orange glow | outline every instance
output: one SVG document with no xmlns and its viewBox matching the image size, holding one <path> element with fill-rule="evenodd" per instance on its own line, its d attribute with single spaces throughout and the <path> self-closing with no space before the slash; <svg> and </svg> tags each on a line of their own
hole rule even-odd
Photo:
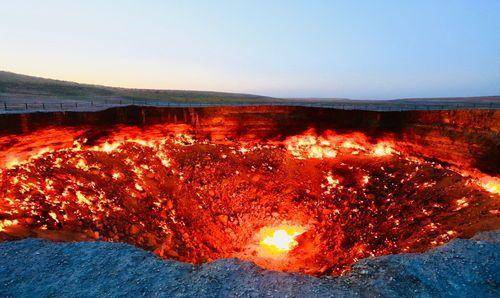
<svg viewBox="0 0 500 298">
<path fill-rule="evenodd" d="M 18 220 L 0 220 L 0 232 L 1 232 L 5 231 L 8 227 L 16 225 L 18 222 Z"/>
<path fill-rule="evenodd" d="M 316 274 L 340 274 L 361 258 L 403 252 L 419 252 L 454 238 L 472 234 L 481 228 L 482 220 L 493 227 L 498 221 L 498 179 L 481 174 L 480 178 L 435 160 L 413 155 L 390 136 L 369 137 L 361 132 L 340 133 L 329 131 L 318 134 L 312 130 L 273 139 L 244 139 L 236 135 L 226 139 L 216 128 L 210 135 L 196 133 L 192 127 L 162 124 L 142 127 L 130 126 L 112 127 L 106 135 L 99 128 L 71 129 L 66 127 L 45 129 L 26 133 L 0 136 L 0 241 L 31 237 L 49 238 L 63 241 L 94 240 L 130 243 L 155 253 L 160 257 L 198 264 L 222 258 L 242 258 L 269 269 Z M 480 224 L 469 226 L 470 220 Z"/>
<path fill-rule="evenodd" d="M 305 134 L 290 137 L 285 140 L 285 144 L 288 151 L 297 158 L 304 159 L 314 159 L 333 158 L 337 156 L 339 151 L 348 152 L 353 155 L 357 155 L 363 152 L 367 153 L 371 152 L 375 156 L 387 156 L 396 153 L 395 146 L 393 142 L 385 140 L 374 144 L 369 143 L 365 135 L 358 133 L 344 135 L 329 131 L 324 132 L 323 135 L 317 135 L 314 130 L 309 130 L 303 133 Z"/>
<path fill-rule="evenodd" d="M 330 142 L 320 137 L 319 138 L 311 134 L 304 135 L 296 136 L 290 138 L 286 140 L 286 146 L 289 152 L 294 156 L 301 159 L 306 158 L 313 158 L 317 159 L 326 158 L 334 158 L 337 154 L 336 150 L 332 149 Z"/>
<path fill-rule="evenodd" d="M 384 156 L 389 155 L 394 153 L 395 151 L 392 147 L 392 145 L 386 142 L 379 142 L 373 149 L 373 154 L 376 156 Z"/>
<path fill-rule="evenodd" d="M 493 194 L 500 194 L 500 179 L 495 177 L 485 177 L 480 180 L 480 186 L 481 186 L 487 191 Z"/>
<path fill-rule="evenodd" d="M 300 226 L 281 226 L 276 228 L 270 227 L 266 227 L 261 230 L 260 233 L 262 239 L 259 244 L 260 244 L 264 251 L 272 256 L 278 256 L 287 253 L 298 245 L 298 243 L 295 238 L 303 233 L 304 233 L 305 229 Z"/>
</svg>

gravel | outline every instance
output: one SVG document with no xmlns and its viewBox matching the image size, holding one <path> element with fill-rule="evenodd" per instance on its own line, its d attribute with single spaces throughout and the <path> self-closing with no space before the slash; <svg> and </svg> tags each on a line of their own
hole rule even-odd
<svg viewBox="0 0 500 298">
<path fill-rule="evenodd" d="M 422 297 L 500 297 L 500 230 L 481 233 L 469 240 L 457 239 L 447 244 L 422 254 L 402 254 L 364 259 L 355 264 L 352 270 L 344 276 L 315 278 L 311 276 L 269 271 L 262 269 L 251 263 L 233 259 L 225 259 L 197 266 L 170 260 L 163 260 L 150 253 L 130 245 L 119 243 L 93 242 L 60 243 L 34 239 L 0 243 L 0 297 L 68 297 L 124 296 L 201 297 L 260 297 L 264 296 L 283 297 L 318 297 L 341 296 L 372 297 L 376 296 L 391 297 L 417 296 Z"/>
</svg>

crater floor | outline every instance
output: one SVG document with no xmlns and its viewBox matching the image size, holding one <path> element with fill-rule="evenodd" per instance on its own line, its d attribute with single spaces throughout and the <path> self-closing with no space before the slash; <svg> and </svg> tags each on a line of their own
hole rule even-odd
<svg viewBox="0 0 500 298">
<path fill-rule="evenodd" d="M 90 131 L 75 132 L 62 129 L 46 129 L 33 134 L 0 137 L 0 144 L 17 144 L 6 148 L 3 155 L 8 157 L 5 168 L 0 168 L 0 241 L 31 237 L 68 241 L 94 240 L 129 243 L 154 252 L 163 258 L 198 264 L 220 259 L 235 258 L 251 261 L 266 269 L 321 275 L 339 275 L 349 269 L 350 265 L 363 258 L 403 252 L 421 252 L 457 237 L 467 238 L 479 231 L 492 230 L 500 226 L 497 180 L 490 186 L 442 162 L 409 154 L 398 147 L 396 138 L 371 139 L 361 132 L 342 134 L 327 131 L 321 135 L 309 131 L 280 140 L 262 140 L 258 142 L 197 140 L 184 131 L 171 134 L 163 124 L 145 129 L 121 126 L 103 140 L 92 142 Z M 64 135 L 68 141 L 57 139 L 53 135 Z M 40 135 L 51 135 L 50 140 L 40 139 Z M 26 146 L 37 153 L 27 153 Z"/>
</svg>

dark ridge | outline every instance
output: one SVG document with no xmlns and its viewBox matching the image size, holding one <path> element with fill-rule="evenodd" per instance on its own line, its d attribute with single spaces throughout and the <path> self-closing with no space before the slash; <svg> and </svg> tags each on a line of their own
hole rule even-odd
<svg viewBox="0 0 500 298">
<path fill-rule="evenodd" d="M 33 76 L 18 74 L 10 72 L 0 71 L 0 98 L 15 98 L 26 99 L 38 97 L 54 99 L 60 99 L 97 98 L 130 99 L 153 100 L 166 100 L 175 102 L 192 101 L 190 102 L 215 100 L 220 101 L 240 101 L 244 100 L 253 101 L 272 101 L 277 99 L 258 95 L 222 92 L 182 90 L 167 90 L 139 89 L 112 87 L 78 83 L 66 81 L 42 78 Z"/>
</svg>

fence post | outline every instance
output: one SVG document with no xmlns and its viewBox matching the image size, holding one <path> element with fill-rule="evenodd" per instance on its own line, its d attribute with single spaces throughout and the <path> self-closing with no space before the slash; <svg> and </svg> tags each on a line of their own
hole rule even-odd
<svg viewBox="0 0 500 298">
<path fill-rule="evenodd" d="M 8 103 L 4 102 L 4 110 L 7 110 L 7 104 Z"/>
<path fill-rule="evenodd" d="M 28 110 L 28 103 L 25 103 L 25 109 Z"/>
<path fill-rule="evenodd" d="M 60 109 L 63 110 L 63 105 L 61 101 L 60 105 Z"/>
<path fill-rule="evenodd" d="M 45 103 L 42 103 L 42 107 L 45 111 Z"/>
</svg>

